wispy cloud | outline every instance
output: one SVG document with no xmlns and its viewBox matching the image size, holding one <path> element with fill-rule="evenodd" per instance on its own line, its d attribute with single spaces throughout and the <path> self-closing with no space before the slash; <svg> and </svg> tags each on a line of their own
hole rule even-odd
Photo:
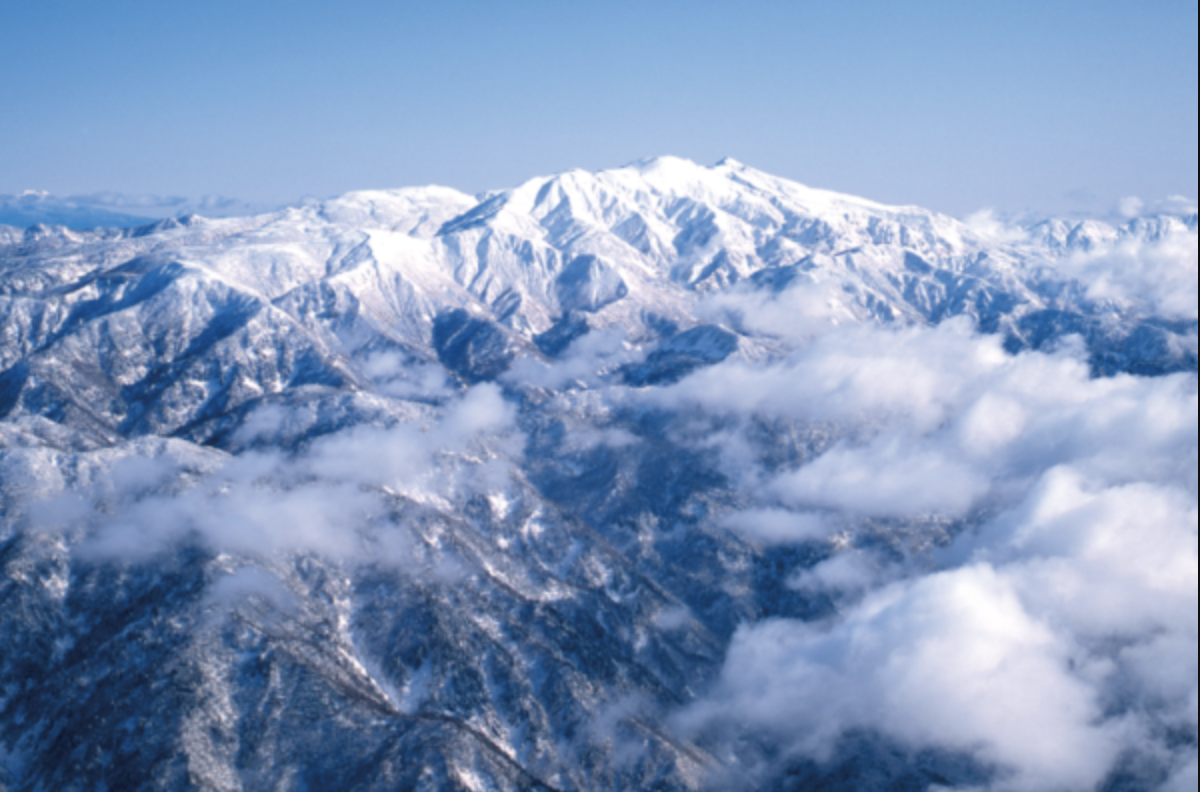
<svg viewBox="0 0 1200 792">
<path fill-rule="evenodd" d="M 185 540 L 201 542 L 215 551 L 267 559 L 281 552 L 313 552 L 340 559 L 404 564 L 409 539 L 388 519 L 390 494 L 421 500 L 435 497 L 450 502 L 466 493 L 507 484 L 507 460 L 519 456 L 522 443 L 515 434 L 514 412 L 495 386 L 481 385 L 456 398 L 428 425 L 401 424 L 391 428 L 361 426 L 310 441 L 301 451 L 249 450 L 235 456 L 209 454 L 198 469 L 194 455 L 128 453 L 110 465 L 88 486 L 41 498 L 31 506 L 31 522 L 42 530 L 84 530 L 86 537 L 75 552 L 94 558 L 147 559 Z M 267 408 L 249 417 L 241 431 L 241 441 L 276 440 L 286 431 L 289 417 L 285 409 Z M 502 456 L 479 444 L 486 439 Z"/>
</svg>

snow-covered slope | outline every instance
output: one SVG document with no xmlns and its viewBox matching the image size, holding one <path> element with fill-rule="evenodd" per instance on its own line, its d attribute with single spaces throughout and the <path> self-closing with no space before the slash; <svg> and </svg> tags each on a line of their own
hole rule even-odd
<svg viewBox="0 0 1200 792">
<path fill-rule="evenodd" d="M 949 316 L 968 315 L 985 331 L 1006 333 L 1010 348 L 1039 347 L 1069 331 L 1091 337 L 1098 369 L 1160 372 L 1193 366 L 1188 321 L 1165 325 L 1144 308 L 1084 298 L 1055 269 L 1062 259 L 1129 239 L 1144 241 L 1188 233 L 1184 219 L 1161 218 L 1116 229 L 1099 223 L 1047 223 L 998 242 L 958 221 L 914 208 L 894 208 L 791 184 L 730 161 L 711 169 L 668 158 L 597 174 L 571 172 L 477 200 L 439 188 L 354 194 L 323 204 L 250 219 L 169 221 L 128 233 L 85 234 L 39 227 L 3 247 L 4 346 L 0 354 L 0 408 L 7 414 L 44 413 L 50 403 L 102 437 L 195 432 L 243 405 L 308 384 L 362 388 L 353 360 L 368 351 L 392 346 L 416 356 L 438 356 L 468 382 L 496 375 L 513 356 L 554 348 L 586 327 L 619 327 L 639 343 L 694 324 L 697 298 L 736 286 L 779 290 L 798 279 L 832 285 L 851 316 L 934 323 Z"/>
<path fill-rule="evenodd" d="M 143 789 L 696 790 L 748 758 L 708 732 L 680 728 L 676 714 L 714 690 L 739 627 L 772 618 L 823 619 L 838 611 L 837 597 L 795 585 L 796 575 L 852 545 L 903 558 L 947 542 L 1001 507 L 991 500 L 969 513 L 933 507 L 903 519 L 870 512 L 833 538 L 762 542 L 730 523 L 766 491 L 739 464 L 799 471 L 883 421 L 877 403 L 841 418 L 760 403 L 742 415 L 675 386 L 696 381 L 719 401 L 722 381 L 785 374 L 829 328 L 890 327 L 888 338 L 938 338 L 973 327 L 994 362 L 1025 350 L 1070 351 L 1081 337 L 1093 377 L 1196 371 L 1196 217 L 1155 216 L 1115 226 L 1094 220 L 1009 228 L 985 216 L 968 221 L 804 187 L 727 160 L 711 168 L 663 157 L 596 174 L 576 170 L 474 198 L 443 187 L 367 192 L 251 218 L 178 218 L 135 229 L 80 232 L 45 226 L 0 231 L 0 790 Z M 911 770 L 908 754 L 870 739 L 864 788 Z M 966 785 L 988 777 L 988 763 L 934 756 L 935 778 Z M 913 375 L 903 353 L 879 365 Z"/>
</svg>

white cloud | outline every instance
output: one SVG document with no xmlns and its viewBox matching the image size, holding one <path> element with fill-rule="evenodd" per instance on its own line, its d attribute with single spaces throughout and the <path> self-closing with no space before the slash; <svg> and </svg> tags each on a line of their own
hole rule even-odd
<svg viewBox="0 0 1200 792">
<path fill-rule="evenodd" d="M 1173 729 L 1196 737 L 1197 595 L 1197 381 L 1195 375 L 1093 379 L 1076 349 L 1007 356 L 994 339 L 975 336 L 963 325 L 932 328 L 837 327 L 807 341 L 781 360 L 764 366 L 729 360 L 643 398 L 658 406 L 722 416 L 741 428 L 706 438 L 744 469 L 739 480 L 751 505 L 721 523 L 758 542 L 830 541 L 835 555 L 789 580 L 797 590 L 839 594 L 840 614 L 825 624 L 780 620 L 743 626 L 732 643 L 720 683 L 711 696 L 679 716 L 685 731 L 769 734 L 789 752 L 826 760 L 847 732 L 870 729 L 916 751 L 932 748 L 964 753 L 999 769 L 991 790 L 1092 790 L 1125 754 L 1150 757 L 1177 774 L 1169 789 L 1192 777 L 1195 749 L 1163 737 Z M 954 545 L 897 561 L 854 545 L 855 526 L 884 517 L 919 532 L 926 516 L 938 530 L 958 524 Z M 759 456 L 743 431 L 752 417 L 827 441 L 790 467 Z"/>
<path fill-rule="evenodd" d="M 687 712 L 680 722 L 687 730 L 711 726 L 714 722 L 733 723 L 774 734 L 791 752 L 828 760 L 842 734 L 859 729 L 878 731 L 912 749 L 934 747 L 965 753 L 1003 769 L 993 788 L 1013 790 L 1090 789 L 1103 779 L 1123 750 L 1139 747 L 1149 739 L 1136 714 L 1105 717 L 1106 683 L 1115 678 L 1119 660 L 1088 654 L 1075 635 L 1055 622 L 1053 613 L 1039 619 L 1025 604 L 1030 592 L 1003 568 L 974 564 L 887 587 L 870 595 L 828 629 L 784 619 L 742 628 L 735 638 L 715 696 Z M 1189 680 L 1194 698 L 1195 674 Z M 1191 664 L 1196 656 L 1192 637 Z"/>
<path fill-rule="evenodd" d="M 881 437 L 861 447 L 838 446 L 799 469 L 776 477 L 769 487 L 770 492 L 790 506 L 833 509 L 844 513 L 879 517 L 964 516 L 989 488 L 989 480 L 966 464 L 918 440 L 893 435 Z"/>
<path fill-rule="evenodd" d="M 1123 216 L 1127 218 L 1133 218 L 1141 215 L 1145 207 L 1145 202 L 1137 196 L 1127 196 L 1119 201 L 1117 207 L 1118 212 Z"/>
<path fill-rule="evenodd" d="M 1070 462 L 1105 481 L 1158 480 L 1184 481 L 1195 468 L 1196 384 L 1189 374 L 1147 380 L 1125 376 L 1095 380 L 1071 346 L 1052 354 L 1006 355 L 995 338 L 973 336 L 961 324 L 931 328 L 888 329 L 855 327 L 827 333 L 776 364 L 755 366 L 738 360 L 718 365 L 643 398 L 656 405 L 700 410 L 734 418 L 785 421 L 802 433 L 813 433 L 838 440 L 816 458 L 788 471 L 762 467 L 746 481 L 758 482 L 764 506 L 833 510 L 866 516 L 908 518 L 926 516 L 961 517 L 998 498 L 1011 497 L 1051 466 Z M 728 437 L 710 435 L 743 470 L 757 463 L 739 431 Z"/>
<path fill-rule="evenodd" d="M 1078 254 L 1059 264 L 1059 275 L 1076 279 L 1085 284 L 1088 297 L 1094 300 L 1110 302 L 1124 310 L 1134 310 L 1171 319 L 1197 321 L 1197 233 L 1179 231 L 1152 243 L 1131 239 L 1096 251 Z"/>
<path fill-rule="evenodd" d="M 736 359 L 700 371 L 676 385 L 647 394 L 645 398 L 660 406 L 678 408 L 693 406 L 720 413 L 774 415 L 794 420 L 869 423 L 901 417 L 923 430 L 940 424 L 948 408 L 962 398 L 962 390 L 973 385 L 973 378 L 1011 366 L 1013 359 L 1002 350 L 999 338 L 974 336 L 967 321 L 948 321 L 935 328 L 908 327 L 885 329 L 863 323 L 841 328 L 827 327 L 825 333 L 802 345 L 780 362 L 761 366 Z"/>
<path fill-rule="evenodd" d="M 736 512 L 725 517 L 720 521 L 723 526 L 766 544 L 793 544 L 805 541 L 826 538 L 835 527 L 825 515 L 812 512 L 795 512 L 777 508 L 763 508 Z"/>
<path fill-rule="evenodd" d="M 1196 733 L 1197 510 L 1194 489 L 1138 482 L 1089 491 L 1079 471 L 1053 467 L 1024 499 L 955 549 L 964 562 L 927 575 L 914 568 L 906 580 L 869 593 L 827 627 L 786 620 L 744 627 L 734 639 L 719 688 L 711 699 L 688 712 L 683 723 L 693 728 L 721 721 L 772 733 L 792 751 L 827 759 L 841 734 L 858 729 L 875 730 L 915 750 L 933 747 L 966 753 L 1004 770 L 992 788 L 1013 790 L 1092 789 L 1126 750 L 1161 756 L 1180 751 L 1159 738 L 1166 725 Z M 844 553 L 794 578 L 794 587 L 856 591 L 873 588 L 884 578 L 857 554 Z"/>
<path fill-rule="evenodd" d="M 436 400 L 448 398 L 453 395 L 445 368 L 435 363 L 413 363 L 397 352 L 380 352 L 368 357 L 362 364 L 362 373 L 374 383 L 379 392 L 396 398 Z"/>
<path fill-rule="evenodd" d="M 235 456 L 222 456 L 206 470 L 197 470 L 189 458 L 133 453 L 111 465 L 91 485 L 37 500 L 29 511 L 35 526 L 47 531 L 87 527 L 88 539 L 75 552 L 101 558 L 146 559 L 184 539 L 196 539 L 219 551 L 266 559 L 279 552 L 316 552 L 330 557 L 404 564 L 412 556 L 408 535 L 388 521 L 387 493 L 400 493 L 419 499 L 434 497 L 449 502 L 469 492 L 507 487 L 509 459 L 518 458 L 524 441 L 514 429 L 515 411 L 494 385 L 479 385 L 451 403 L 427 426 L 404 424 L 389 428 L 362 426 L 315 439 L 297 453 L 247 451 Z M 277 438 L 291 422 L 288 411 L 271 405 L 249 417 L 242 429 L 242 440 Z"/>
<path fill-rule="evenodd" d="M 1007 223 L 1002 219 L 991 209 L 983 209 L 965 218 L 964 223 L 982 242 L 993 244 L 1008 244 L 1024 241 L 1028 235 L 1026 230 L 1018 226 Z"/>
<path fill-rule="evenodd" d="M 277 577 L 259 567 L 251 566 L 244 566 L 217 580 L 205 593 L 206 603 L 222 611 L 230 610 L 248 599 L 259 599 L 282 611 L 291 612 L 296 611 L 298 603 L 296 598 Z"/>
<path fill-rule="evenodd" d="M 506 382 L 522 386 L 530 386 L 556 390 L 575 385 L 593 387 L 600 385 L 605 374 L 639 358 L 639 354 L 626 341 L 623 333 L 612 329 L 591 331 L 578 338 L 556 360 L 544 362 L 533 358 L 523 358 L 515 362 L 502 379 Z"/>
<path fill-rule="evenodd" d="M 808 569 L 801 570 L 788 581 L 789 588 L 800 591 L 826 591 L 856 594 L 875 586 L 880 582 L 880 571 L 877 564 L 873 564 L 866 553 L 850 551 L 840 553 Z"/>
<path fill-rule="evenodd" d="M 1153 210 L 1156 213 L 1183 216 L 1197 213 L 1197 203 L 1195 199 L 1180 195 L 1173 195 L 1155 203 Z"/>
<path fill-rule="evenodd" d="M 731 291 L 714 293 L 700 302 L 695 314 L 703 321 L 737 327 L 746 332 L 778 337 L 794 342 L 800 342 L 826 333 L 837 326 L 855 322 L 857 316 L 848 304 L 845 294 L 832 282 L 821 281 L 819 274 L 803 273 L 789 287 L 777 292 L 756 288 L 736 288 Z"/>
</svg>

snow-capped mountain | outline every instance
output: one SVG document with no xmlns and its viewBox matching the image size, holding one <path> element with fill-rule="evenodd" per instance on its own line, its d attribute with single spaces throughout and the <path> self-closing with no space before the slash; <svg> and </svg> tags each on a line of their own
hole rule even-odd
<svg viewBox="0 0 1200 792">
<path fill-rule="evenodd" d="M 390 345 L 416 356 L 436 357 L 469 382 L 495 377 L 515 355 L 554 350 L 585 328 L 619 327 L 640 342 L 696 325 L 696 297 L 736 285 L 778 290 L 798 278 L 835 283 L 849 316 L 934 323 L 949 316 L 968 315 L 986 332 L 1004 332 L 1011 348 L 1038 347 L 1070 331 L 1094 338 L 1094 363 L 1102 370 L 1170 371 L 1194 366 L 1193 323 L 1160 321 L 1153 313 L 1081 298 L 1054 270 L 1058 258 L 1129 238 L 1143 240 L 1194 229 L 1195 219 L 1164 218 L 1116 229 L 1093 221 L 1071 228 L 1049 222 L 1029 230 L 1025 238 L 998 243 L 954 219 L 913 208 L 894 208 L 794 185 L 729 161 L 709 170 L 680 160 L 664 159 L 596 175 L 575 171 L 477 200 L 444 188 L 353 194 L 325 204 L 247 219 L 167 221 L 131 232 L 83 234 L 41 227 L 7 235 L 4 289 L 3 409 L 9 414 L 49 400 L 106 438 L 151 433 L 199 436 L 240 406 L 310 383 L 360 390 L 364 382 L 352 359 Z M 258 347 L 269 338 L 272 355 L 238 353 Z"/>
<path fill-rule="evenodd" d="M 789 370 L 833 331 L 880 326 L 887 339 L 966 333 L 996 361 L 1088 360 L 1092 383 L 1193 382 L 1196 365 L 1196 215 L 1007 226 L 985 215 L 965 220 L 804 187 L 727 159 L 713 168 L 664 157 L 594 174 L 577 170 L 476 197 L 440 187 L 363 193 L 249 218 L 177 218 L 130 230 L 0 229 L 0 789 L 397 790 L 700 790 L 778 749 L 760 734 L 732 744 L 679 718 L 728 682 L 730 648 L 765 619 L 829 620 L 849 607 L 837 594 L 796 584 L 797 576 L 853 546 L 885 557 L 922 558 L 1004 511 L 1032 474 L 964 509 L 933 502 L 904 516 L 829 505 L 831 496 L 805 495 L 850 528 L 772 542 L 737 528 L 737 514 L 759 514 L 765 484 L 745 478 L 721 438 L 736 435 L 757 470 L 804 474 L 890 420 L 869 404 L 850 418 L 753 408 L 739 419 L 679 389 L 697 382 L 715 399 L 723 379 Z M 925 751 L 858 729 L 834 756 L 759 765 L 742 780 L 758 789 L 886 789 L 985 784 L 1003 761 L 968 751 Z"/>
</svg>

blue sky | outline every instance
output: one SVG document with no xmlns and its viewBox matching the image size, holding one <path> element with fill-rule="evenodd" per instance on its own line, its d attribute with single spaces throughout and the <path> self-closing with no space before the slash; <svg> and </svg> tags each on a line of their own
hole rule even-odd
<svg viewBox="0 0 1200 792">
<path fill-rule="evenodd" d="M 0 21 L 0 194 L 35 189 L 66 195 L 102 191 L 192 196 L 219 194 L 272 204 L 357 189 L 441 183 L 472 192 L 513 185 L 529 177 L 576 167 L 599 169 L 666 152 L 709 164 L 726 155 L 807 184 L 961 214 L 987 206 L 1013 211 L 1105 211 L 1124 195 L 1153 199 L 1197 193 L 1197 0 L 1004 0 L 822 0 L 690 0 L 490 0 L 397 1 L 219 0 L 186 3 L 163 0 L 2 0 Z"/>
</svg>

